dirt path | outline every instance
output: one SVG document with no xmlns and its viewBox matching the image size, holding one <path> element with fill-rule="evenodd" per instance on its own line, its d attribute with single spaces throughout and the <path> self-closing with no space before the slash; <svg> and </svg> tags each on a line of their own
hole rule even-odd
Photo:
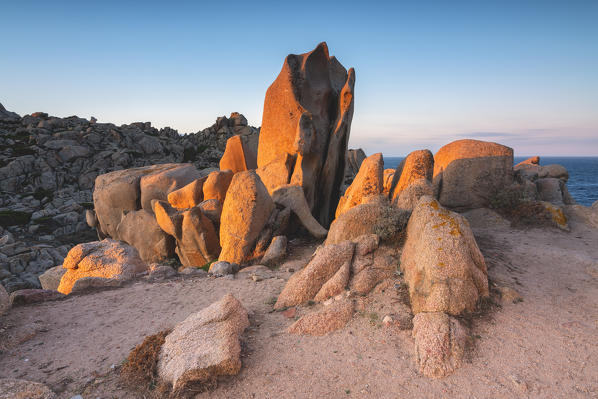
<svg viewBox="0 0 598 399">
<path fill-rule="evenodd" d="M 244 335 L 243 367 L 239 376 L 222 380 L 215 391 L 198 395 L 199 398 L 344 398 L 348 397 L 393 398 L 485 398 L 489 397 L 510 398 L 575 398 L 598 397 L 598 232 L 575 224 L 571 233 L 554 230 L 515 230 L 498 223 L 492 227 L 473 227 L 489 265 L 491 283 L 516 289 L 523 296 L 523 302 L 492 308 L 486 316 L 474 319 L 472 333 L 475 343 L 466 363 L 453 375 L 440 380 L 430 380 L 419 375 L 414 365 L 411 332 L 382 326 L 381 319 L 387 314 L 395 312 L 401 302 L 393 281 L 366 298 L 358 299 L 358 312 L 346 328 L 324 337 L 304 337 L 285 334 L 284 329 L 293 322 L 278 312 L 272 312 L 272 298 L 278 294 L 291 272 L 276 272 L 274 278 L 256 282 L 246 278 L 228 279 L 201 278 L 154 283 L 138 282 L 126 288 L 74 297 L 59 302 L 16 308 L 1 319 L 5 334 L 29 339 L 0 354 L 0 377 L 16 377 L 45 382 L 64 399 L 80 393 L 85 398 L 135 398 L 140 396 L 121 387 L 112 366 L 120 364 L 132 348 L 146 336 L 170 327 L 229 292 L 238 297 L 250 312 L 251 326 Z M 313 248 L 305 247 L 302 256 L 307 256 Z"/>
</svg>

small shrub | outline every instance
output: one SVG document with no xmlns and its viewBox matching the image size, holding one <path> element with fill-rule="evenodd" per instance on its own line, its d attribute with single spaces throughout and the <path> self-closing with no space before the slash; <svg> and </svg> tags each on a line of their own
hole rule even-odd
<svg viewBox="0 0 598 399">
<path fill-rule="evenodd" d="M 403 240 L 406 228 L 411 212 L 388 206 L 383 208 L 382 209 L 382 213 L 378 219 L 377 219 L 372 231 L 379 236 L 382 241 L 387 241 L 393 239 Z"/>
<path fill-rule="evenodd" d="M 146 337 L 143 342 L 133 349 L 125 361 L 120 371 L 121 379 L 129 386 L 135 388 L 146 387 L 150 390 L 159 385 L 157 378 L 157 367 L 160 350 L 165 341 L 166 336 L 170 333 L 169 329 L 156 334 Z"/>
</svg>

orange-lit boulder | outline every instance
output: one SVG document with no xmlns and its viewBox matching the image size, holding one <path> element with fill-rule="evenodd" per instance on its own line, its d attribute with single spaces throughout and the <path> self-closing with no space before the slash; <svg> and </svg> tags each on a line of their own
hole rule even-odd
<svg viewBox="0 0 598 399">
<path fill-rule="evenodd" d="M 147 266 L 141 259 L 136 249 L 122 242 L 109 239 L 105 239 L 98 242 L 90 242 L 78 245 L 72 248 L 65 259 L 62 267 L 67 271 L 62 277 L 58 287 L 58 291 L 64 294 L 70 294 L 77 280 L 84 278 L 93 277 L 104 279 L 111 281 L 123 281 L 131 279 L 136 275 L 147 270 Z"/>
<path fill-rule="evenodd" d="M 401 257 L 400 265 L 408 285 L 412 309 L 414 314 L 421 312 L 443 312 L 453 315 L 458 315 L 465 311 L 473 311 L 479 298 L 489 296 L 486 264 L 476 242 L 468 222 L 463 216 L 443 208 L 437 200 L 429 196 L 421 198 L 413 211 L 407 226 L 407 236 Z"/>
<path fill-rule="evenodd" d="M 363 203 L 365 198 L 381 194 L 383 190 L 383 158 L 381 153 L 377 153 L 365 159 L 362 164 L 356 177 L 345 193 L 340 199 L 334 216 L 337 217 L 348 210 Z"/>
<path fill-rule="evenodd" d="M 217 199 L 220 203 L 224 203 L 225 198 L 230 185 L 234 174 L 232 170 L 221 170 L 219 171 L 213 171 L 208 175 L 206 180 L 203 185 L 203 200 Z"/>
<path fill-rule="evenodd" d="M 148 263 L 158 262 L 164 259 L 169 258 L 174 256 L 175 244 L 174 239 L 163 231 L 159 226 L 153 213 L 142 209 L 137 211 L 131 211 L 124 214 L 117 228 L 117 237 L 123 241 L 137 249 L 142 260 Z"/>
<path fill-rule="evenodd" d="M 321 43 L 311 52 L 299 55 L 290 55 L 286 57 L 281 72 L 267 91 L 265 99 L 262 126 L 260 130 L 257 163 L 258 167 L 264 167 L 287 153 L 297 157 L 289 183 L 302 187 L 311 211 L 321 223 L 327 226 L 332 218 L 339 196 L 339 189 L 343 179 L 345 156 L 353 112 L 353 91 L 355 75 L 352 69 L 348 72 L 334 57 L 330 57 L 326 43 Z"/>
<path fill-rule="evenodd" d="M 295 161 L 295 157 L 287 153 L 285 153 L 268 164 L 261 167 L 255 170 L 268 190 L 271 195 L 277 188 L 288 184 L 289 182 Z"/>
<path fill-rule="evenodd" d="M 433 182 L 441 204 L 450 208 L 465 209 L 477 208 L 486 206 L 495 195 L 513 182 L 513 149 L 496 143 L 466 139 L 455 141 L 443 147 L 434 155 L 434 173 Z"/>
<path fill-rule="evenodd" d="M 168 194 L 185 186 L 195 180 L 201 177 L 201 172 L 192 164 L 175 164 L 172 168 L 167 169 L 142 176 L 140 180 L 141 202 L 141 208 L 150 211 L 152 210 L 151 203 L 154 199 L 167 201 Z"/>
<path fill-rule="evenodd" d="M 424 179 L 431 182 L 432 180 L 434 168 L 434 158 L 432 154 L 429 150 L 418 150 L 410 153 L 397 167 L 394 174 L 393 180 L 391 184 L 390 197 L 392 203 L 396 202 L 401 192 L 417 180 Z"/>
<path fill-rule="evenodd" d="M 173 208 L 165 201 L 154 201 L 153 204 L 156 219 L 161 229 L 176 239 L 176 251 L 182 264 L 187 267 L 190 266 L 202 266 L 211 261 L 217 258 L 220 250 L 217 233 L 212 223 L 208 217 L 204 215 L 200 207 L 196 207 L 185 210 L 178 211 Z"/>
<path fill-rule="evenodd" d="M 538 156 L 533 156 L 535 157 L 531 157 L 515 165 L 515 168 L 525 165 L 539 165 L 540 161 L 540 157 Z"/>
<path fill-rule="evenodd" d="M 191 208 L 200 204 L 203 200 L 203 185 L 207 178 L 206 176 L 193 181 L 185 186 L 168 194 L 167 198 L 170 205 L 177 209 L 184 209 Z"/>
<path fill-rule="evenodd" d="M 235 173 L 246 170 L 257 169 L 257 155 L 258 135 L 235 135 L 227 140 L 226 148 L 218 166 L 222 170 L 231 170 Z"/>
<path fill-rule="evenodd" d="M 224 201 L 220 223 L 220 245 L 223 247 L 218 260 L 241 264 L 252 259 L 256 241 L 269 219 L 274 209 L 275 205 L 266 188 L 255 171 L 243 171 L 234 175 Z"/>
</svg>

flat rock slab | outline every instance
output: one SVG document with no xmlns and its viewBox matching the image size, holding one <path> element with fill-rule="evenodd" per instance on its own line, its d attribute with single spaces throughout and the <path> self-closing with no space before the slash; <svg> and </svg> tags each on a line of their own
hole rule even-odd
<svg viewBox="0 0 598 399">
<path fill-rule="evenodd" d="M 12 306 L 16 306 L 29 304 L 41 302 L 57 300 L 65 297 L 65 295 L 57 291 L 52 290 L 36 289 L 26 289 L 22 290 L 18 290 L 10 294 L 10 299 Z"/>
</svg>

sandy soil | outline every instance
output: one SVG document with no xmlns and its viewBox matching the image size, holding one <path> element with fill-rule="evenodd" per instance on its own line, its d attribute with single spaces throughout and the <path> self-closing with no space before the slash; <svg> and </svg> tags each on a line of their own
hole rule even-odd
<svg viewBox="0 0 598 399">
<path fill-rule="evenodd" d="M 177 279 L 158 283 L 136 282 L 128 287 L 73 297 L 62 301 L 16 308 L 0 320 L 4 346 L 10 347 L 0 354 L 0 377 L 17 377 L 46 383 L 64 399 L 80 393 L 85 398 L 134 398 L 143 396 L 122 388 L 115 369 L 145 336 L 164 330 L 231 291 L 250 311 L 251 326 L 243 337 L 243 368 L 238 376 L 223 379 L 213 392 L 199 394 L 197 398 L 403 398 L 522 398 L 598 398 L 598 232 L 576 224 L 570 233 L 549 229 L 515 230 L 502 223 L 478 219 L 472 222 L 481 249 L 487 259 L 494 300 L 498 302 L 497 286 L 512 287 L 522 295 L 523 302 L 491 306 L 483 315 L 470 318 L 473 344 L 464 365 L 453 375 L 438 381 L 419 376 L 414 364 L 411 331 L 381 325 L 382 318 L 403 308 L 401 280 L 387 282 L 366 298 L 358 298 L 358 311 L 347 327 L 324 337 L 305 337 L 286 334 L 284 330 L 293 322 L 279 312 L 272 312 L 272 300 L 281 290 L 291 272 L 277 271 L 274 278 L 256 282 L 246 278 L 213 278 Z M 293 259 L 307 258 L 315 243 L 296 249 Z M 298 314 L 310 311 L 303 307 Z M 296 260 L 292 267 L 301 267 Z"/>
</svg>

